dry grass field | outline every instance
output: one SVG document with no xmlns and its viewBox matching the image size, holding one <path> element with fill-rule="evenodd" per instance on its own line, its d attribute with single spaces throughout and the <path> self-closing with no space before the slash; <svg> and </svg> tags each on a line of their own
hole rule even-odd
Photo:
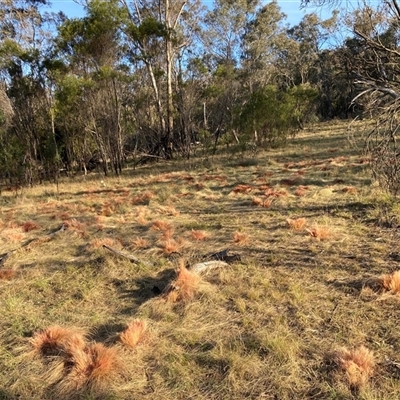
<svg viewBox="0 0 400 400">
<path fill-rule="evenodd" d="M 366 166 L 366 159 L 349 144 L 345 123 L 316 125 L 289 142 L 287 148 L 252 154 L 227 155 L 145 166 L 126 172 L 119 178 L 105 178 L 94 174 L 61 182 L 58 187 L 49 184 L 28 189 L 1 192 L 0 203 L 0 399 L 163 399 L 167 400 L 279 399 L 366 399 L 398 400 L 400 396 L 400 335 L 398 313 L 400 302 L 400 254 L 399 243 L 400 207 L 375 185 Z M 225 261 L 201 273 L 189 270 L 192 265 L 217 258 L 213 254 L 229 249 Z"/>
</svg>

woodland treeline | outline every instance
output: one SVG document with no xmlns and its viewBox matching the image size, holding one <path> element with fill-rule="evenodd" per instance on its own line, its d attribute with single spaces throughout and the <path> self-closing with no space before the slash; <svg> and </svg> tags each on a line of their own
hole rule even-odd
<svg viewBox="0 0 400 400">
<path fill-rule="evenodd" d="M 279 145 L 309 121 L 377 114 L 398 100 L 399 55 L 399 8 L 396 1 L 383 1 L 371 8 L 366 2 L 340 13 L 333 10 L 330 18 L 323 21 L 317 13 L 308 13 L 298 25 L 289 26 L 276 1 L 268 3 L 258 0 L 216 0 L 210 8 L 195 0 L 95 0 L 87 1 L 83 18 L 69 18 L 61 13 L 52 13 L 46 0 L 2 0 L 0 7 L 0 181 L 28 186 L 46 179 L 58 179 L 60 171 L 84 173 L 93 168 L 100 168 L 104 174 L 120 174 L 128 160 L 140 161 L 192 156 L 198 145 L 211 154 L 221 145 L 242 149 L 249 145 L 264 147 Z"/>
</svg>

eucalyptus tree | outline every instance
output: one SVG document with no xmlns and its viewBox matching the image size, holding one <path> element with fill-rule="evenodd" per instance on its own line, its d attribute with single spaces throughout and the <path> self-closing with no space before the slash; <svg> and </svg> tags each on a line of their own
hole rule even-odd
<svg viewBox="0 0 400 400">
<path fill-rule="evenodd" d="M 124 163 L 124 144 L 127 136 L 122 121 L 122 90 L 125 74 L 122 70 L 123 56 L 121 38 L 121 25 L 126 16 L 117 1 L 94 0 L 87 3 L 86 14 L 83 18 L 67 19 L 59 26 L 55 50 L 58 57 L 59 64 L 55 66 L 55 78 L 57 86 L 56 96 L 57 102 L 55 109 L 57 120 L 65 149 L 67 162 L 76 157 L 84 169 L 86 163 L 96 151 L 100 156 L 104 173 L 108 174 L 110 165 L 115 174 L 120 174 Z"/>
<path fill-rule="evenodd" d="M 336 51 L 337 42 L 332 43 L 335 31 L 338 29 L 338 12 L 334 10 L 330 18 L 323 20 L 315 13 L 305 15 L 299 24 L 288 29 L 288 45 L 283 56 L 280 70 L 285 72 L 283 75 L 283 80 L 288 87 L 309 85 L 319 91 L 319 107 L 318 111 L 323 118 L 332 117 L 337 115 L 337 98 L 342 95 L 343 91 L 346 91 L 342 84 L 336 84 L 344 80 L 338 78 L 342 66 L 338 64 L 338 59 Z"/>
<path fill-rule="evenodd" d="M 172 158 L 175 136 L 179 137 L 179 132 L 176 132 L 175 123 L 177 109 L 175 99 L 177 93 L 183 80 L 178 79 L 179 72 L 178 61 L 183 59 L 183 52 L 193 44 L 195 31 L 199 29 L 199 24 L 195 17 L 200 11 L 200 1 L 189 1 L 164 0 L 160 1 L 135 1 L 131 2 L 120 0 L 128 14 L 129 18 L 125 28 L 129 50 L 128 54 L 131 62 L 136 71 L 140 70 L 147 73 L 147 80 L 150 84 L 155 112 L 157 116 L 157 126 L 149 127 L 156 135 L 151 152 L 167 158 Z"/>
<path fill-rule="evenodd" d="M 286 16 L 281 10 L 276 0 L 258 7 L 251 19 L 247 22 L 242 44 L 242 58 L 241 63 L 244 74 L 244 82 L 251 92 L 256 89 L 271 84 L 277 83 L 276 77 L 280 75 L 277 65 L 282 49 L 286 48 L 288 42 L 284 24 Z"/>
<path fill-rule="evenodd" d="M 3 144 L 0 151 L 1 169 L 4 175 L 17 177 L 20 182 L 30 184 L 40 177 L 44 166 L 52 164 L 57 155 L 51 124 L 51 120 L 49 111 L 51 107 L 51 97 L 48 90 L 45 71 L 44 55 L 51 38 L 51 31 L 48 24 L 50 20 L 48 15 L 43 12 L 43 8 L 48 3 L 44 0 L 7 0 L 2 3 L 0 18 L 0 78 L 12 108 L 12 117 L 7 128 L 3 133 Z"/>
<path fill-rule="evenodd" d="M 243 82 L 241 72 L 243 52 L 243 39 L 250 21 L 254 18 L 257 9 L 260 5 L 260 0 L 242 0 L 238 1 L 224 0 L 215 0 L 212 9 L 206 13 L 204 21 L 204 31 L 201 39 L 204 46 L 204 54 L 202 61 L 208 75 L 208 84 L 204 92 L 203 111 L 204 118 L 203 135 L 209 135 L 214 142 L 214 152 L 218 141 L 222 136 L 232 132 L 237 141 L 239 141 L 238 135 L 234 125 L 235 116 L 237 105 L 243 95 Z"/>
</svg>

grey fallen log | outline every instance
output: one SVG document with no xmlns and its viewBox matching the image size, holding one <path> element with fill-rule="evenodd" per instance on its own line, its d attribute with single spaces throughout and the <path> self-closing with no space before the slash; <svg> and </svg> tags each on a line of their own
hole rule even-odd
<svg viewBox="0 0 400 400">
<path fill-rule="evenodd" d="M 118 250 L 115 249 L 105 244 L 103 244 L 103 248 L 104 248 L 117 255 L 128 260 L 137 264 L 142 264 L 148 266 L 153 266 L 153 264 L 152 263 L 148 261 L 142 260 L 130 254 L 127 254 Z"/>
<path fill-rule="evenodd" d="M 216 260 L 218 261 L 209 261 L 197 263 L 188 268 L 190 271 L 199 274 L 206 274 L 213 269 L 218 268 L 226 267 L 230 265 L 224 261 L 220 261 Z"/>
</svg>

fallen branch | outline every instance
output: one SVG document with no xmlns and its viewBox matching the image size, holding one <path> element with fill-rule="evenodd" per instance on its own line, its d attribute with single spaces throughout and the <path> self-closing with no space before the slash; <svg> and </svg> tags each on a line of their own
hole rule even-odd
<svg viewBox="0 0 400 400">
<path fill-rule="evenodd" d="M 0 260 L 0 267 L 3 266 L 3 265 L 8 258 L 10 257 L 12 253 L 16 251 L 17 250 L 12 250 L 7 253 L 1 255 Z"/>
<path fill-rule="evenodd" d="M 226 249 L 224 250 L 204 257 L 213 260 L 224 261 L 228 263 L 234 262 L 237 261 L 241 261 L 241 256 L 238 254 L 228 254 L 230 250 Z"/>
<path fill-rule="evenodd" d="M 26 249 L 29 250 L 37 244 L 45 243 L 51 240 L 57 235 L 61 232 L 64 232 L 66 228 L 65 224 L 63 224 L 60 229 L 50 234 L 31 239 L 25 243 L 19 248 L 14 250 L 12 250 L 7 253 L 1 255 L 0 258 L 0 267 L 3 266 L 6 261 L 12 254 L 12 253 L 17 252 L 22 249 Z"/>
<path fill-rule="evenodd" d="M 148 266 L 153 266 L 153 264 L 152 263 L 148 261 L 142 260 L 130 254 L 127 254 L 113 248 L 105 244 L 103 244 L 103 248 L 104 248 L 117 255 L 128 260 L 137 264 L 142 264 Z"/>
</svg>

